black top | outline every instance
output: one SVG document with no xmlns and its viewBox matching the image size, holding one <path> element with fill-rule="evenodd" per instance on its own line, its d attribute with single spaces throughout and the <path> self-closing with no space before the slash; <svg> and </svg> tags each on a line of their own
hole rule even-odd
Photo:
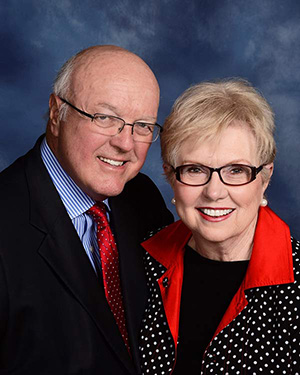
<svg viewBox="0 0 300 375">
<path fill-rule="evenodd" d="M 236 293 L 245 275 L 249 261 L 242 261 L 226 262 L 211 260 L 203 257 L 187 245 L 184 260 L 184 273 L 181 306 L 177 357 L 175 369 L 172 375 L 188 374 L 191 375 L 200 373 L 203 354 L 235 293 Z"/>
</svg>

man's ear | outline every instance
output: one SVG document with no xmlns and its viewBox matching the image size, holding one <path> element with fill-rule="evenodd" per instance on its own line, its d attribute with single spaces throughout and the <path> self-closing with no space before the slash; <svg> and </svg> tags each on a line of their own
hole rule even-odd
<svg viewBox="0 0 300 375">
<path fill-rule="evenodd" d="M 59 135 L 60 125 L 61 122 L 59 116 L 59 112 L 60 104 L 61 106 L 60 100 L 56 95 L 52 93 L 50 96 L 49 101 L 49 127 L 51 132 L 53 136 L 57 137 Z"/>
</svg>

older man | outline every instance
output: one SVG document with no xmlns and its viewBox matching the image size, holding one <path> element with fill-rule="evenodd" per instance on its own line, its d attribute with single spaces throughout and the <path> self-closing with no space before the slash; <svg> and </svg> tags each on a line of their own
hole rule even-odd
<svg viewBox="0 0 300 375">
<path fill-rule="evenodd" d="M 113 46 L 96 46 L 85 50 L 70 59 L 59 72 L 49 103 L 49 119 L 46 132 L 37 142 L 35 147 L 0 174 L 0 205 L 2 213 L 0 243 L 0 374 L 64 374 L 109 375 L 136 374 L 140 372 L 137 342 L 139 327 L 147 296 L 141 253 L 139 245 L 148 232 L 171 222 L 172 218 L 154 184 L 144 175 L 139 173 L 150 145 L 159 136 L 160 128 L 156 121 L 159 98 L 159 87 L 154 75 L 144 61 L 129 51 Z"/>
</svg>

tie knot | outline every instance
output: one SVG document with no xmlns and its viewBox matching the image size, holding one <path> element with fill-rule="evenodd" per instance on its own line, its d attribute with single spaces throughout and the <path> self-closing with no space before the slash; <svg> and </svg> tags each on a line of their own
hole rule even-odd
<svg viewBox="0 0 300 375">
<path fill-rule="evenodd" d="M 96 223 L 102 227 L 104 227 L 108 226 L 108 222 L 106 214 L 106 209 L 105 204 L 104 204 L 101 202 L 97 202 L 86 212 L 92 216 Z"/>
</svg>

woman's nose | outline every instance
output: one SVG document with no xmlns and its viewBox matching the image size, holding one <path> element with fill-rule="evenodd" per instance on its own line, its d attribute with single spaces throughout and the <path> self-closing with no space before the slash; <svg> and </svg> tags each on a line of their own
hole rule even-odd
<svg viewBox="0 0 300 375">
<path fill-rule="evenodd" d="M 218 173 L 216 171 L 212 173 L 210 181 L 205 185 L 204 186 L 203 193 L 208 200 L 216 201 L 220 199 L 224 199 L 227 195 L 227 190 L 226 185 L 223 184 Z"/>
</svg>

